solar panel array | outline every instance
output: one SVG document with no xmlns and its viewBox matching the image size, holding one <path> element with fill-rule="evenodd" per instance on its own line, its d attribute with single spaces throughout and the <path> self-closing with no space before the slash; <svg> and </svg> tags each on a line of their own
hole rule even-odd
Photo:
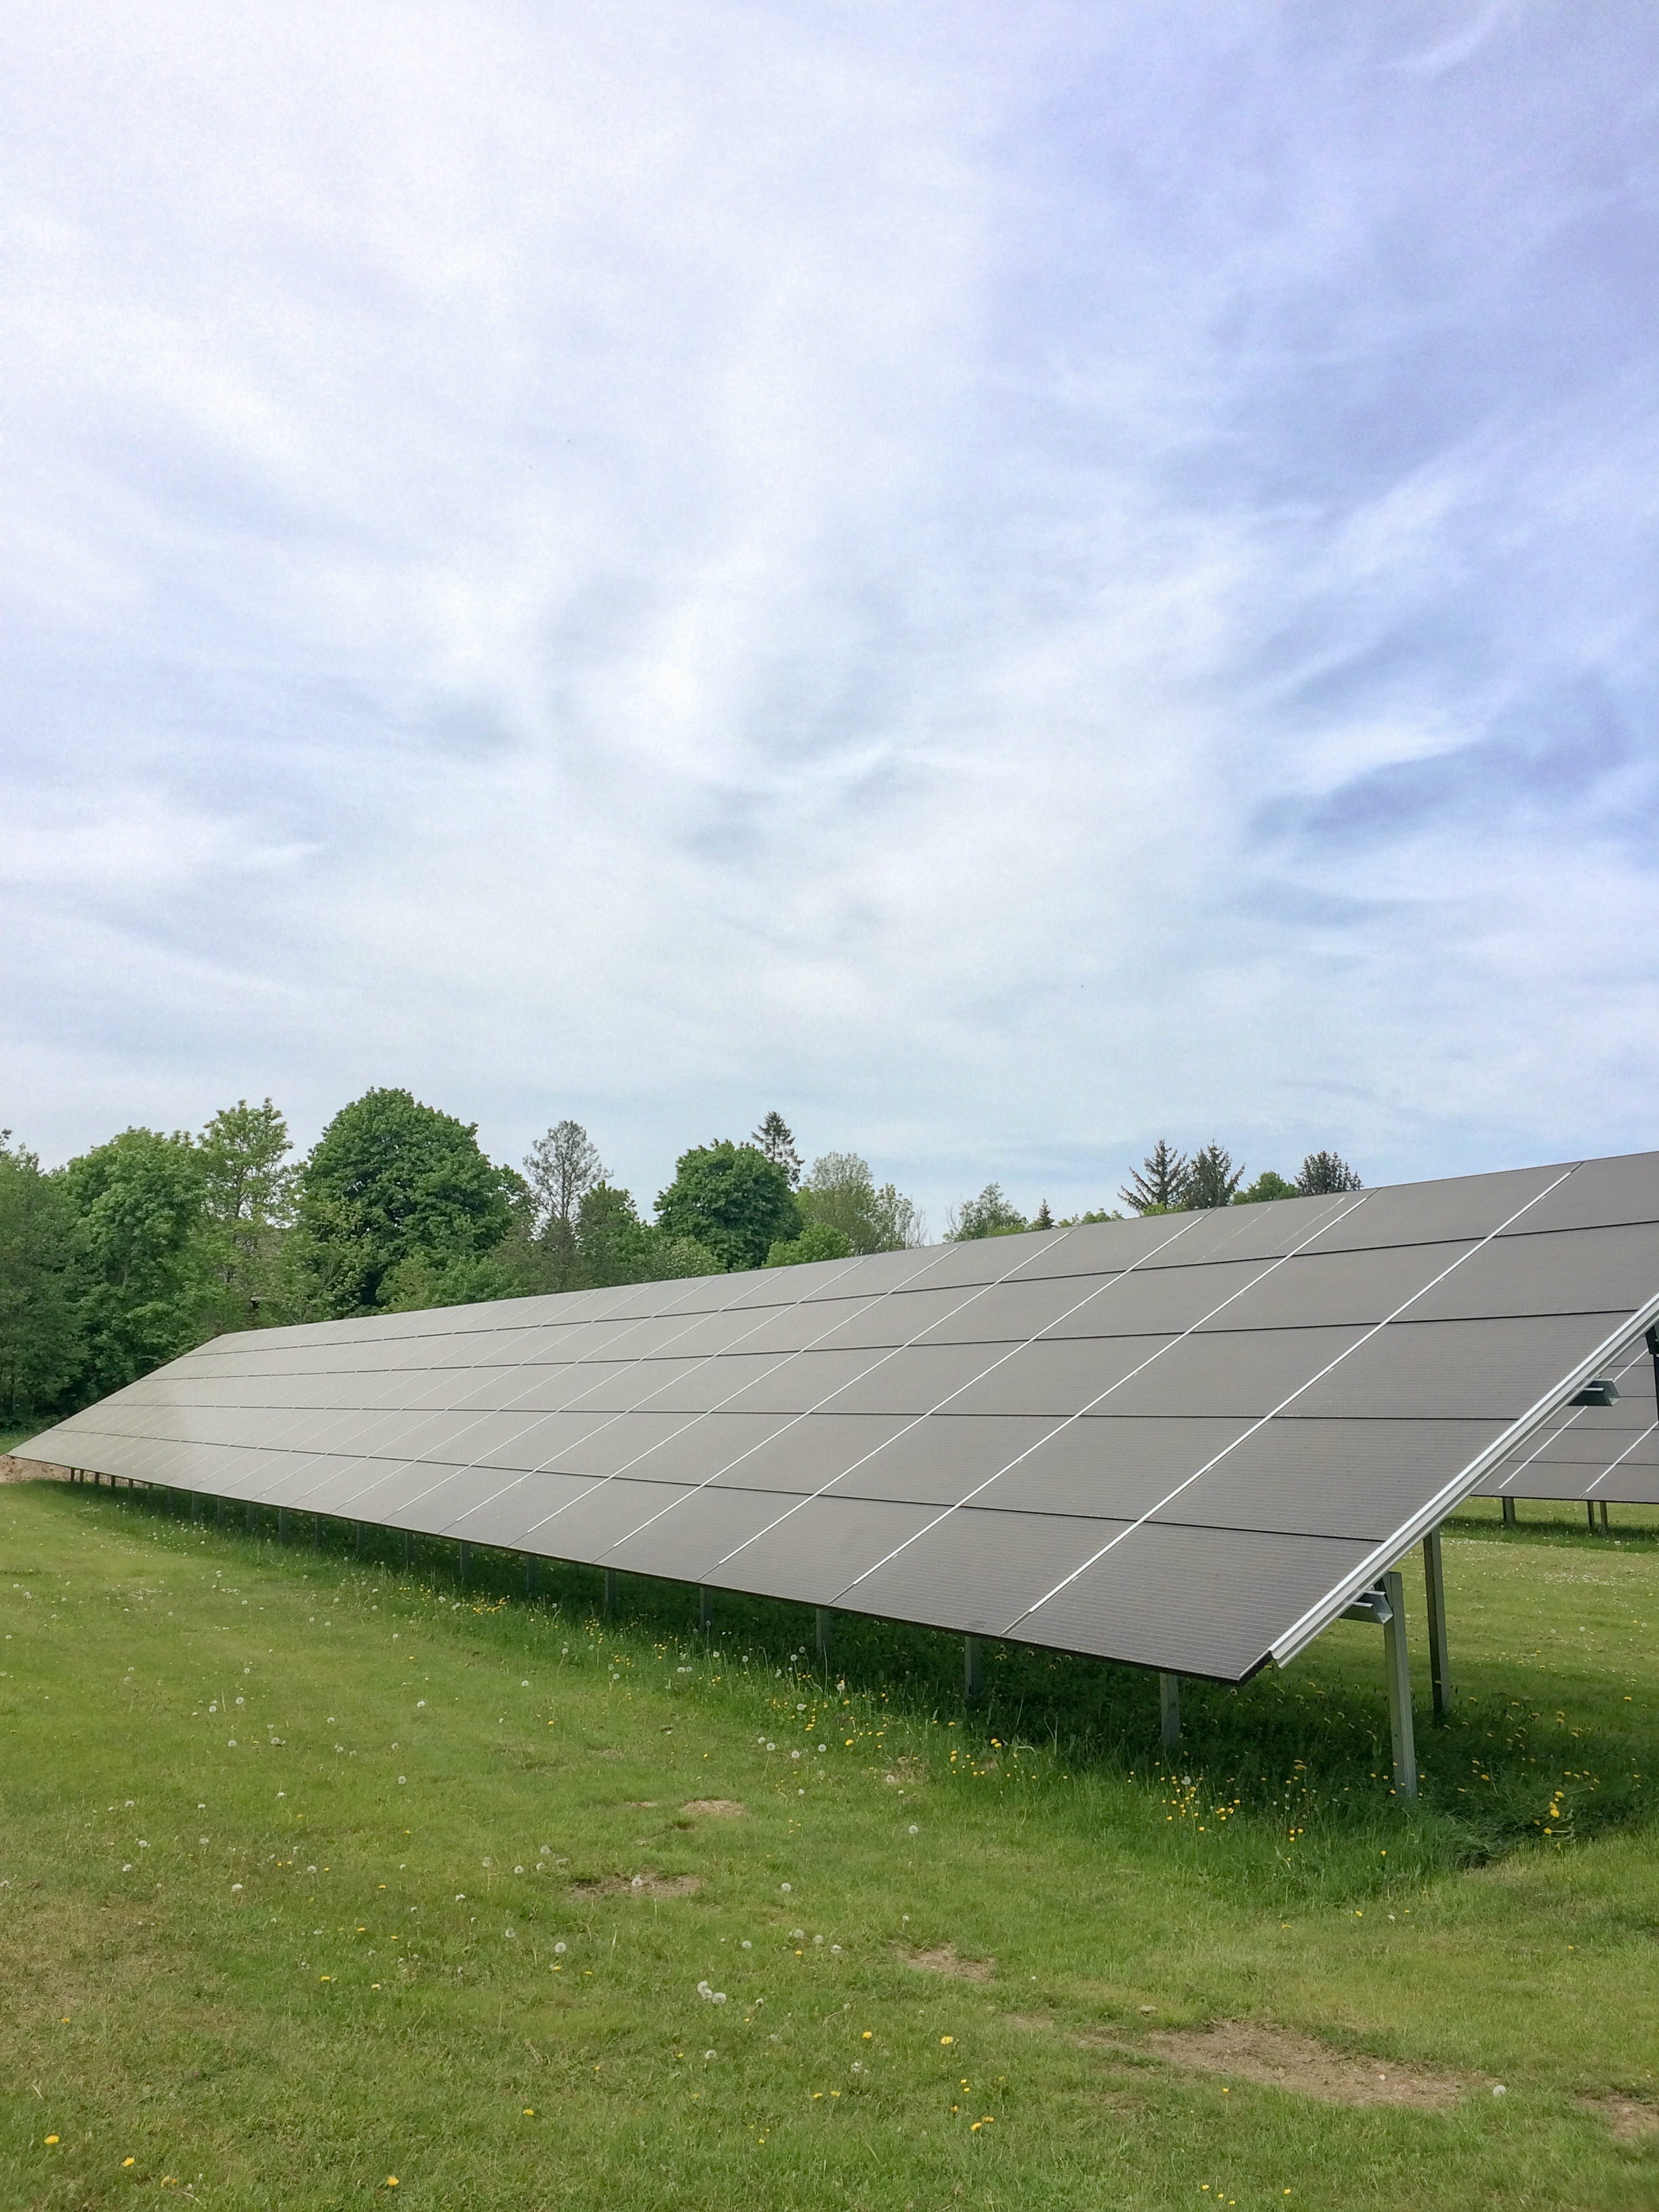
<svg viewBox="0 0 1659 2212">
<path fill-rule="evenodd" d="M 21 1447 L 24 1455 L 222 1496 L 1233 1680 L 1295 1652 L 1379 1571 L 1527 1440 L 1659 1311 L 1659 1155 L 1648 1154 L 1208 1212 L 1139 1218 L 806 1266 L 249 1333 L 209 1343 Z M 1611 1431 L 1562 1421 L 1546 1449 Z"/>
</svg>

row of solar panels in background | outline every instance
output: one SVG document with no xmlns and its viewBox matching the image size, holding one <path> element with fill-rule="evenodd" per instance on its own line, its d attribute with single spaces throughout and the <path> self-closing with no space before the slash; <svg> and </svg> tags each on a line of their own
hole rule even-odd
<svg viewBox="0 0 1659 2212">
<path fill-rule="evenodd" d="M 1607 1364 L 1620 1395 L 1613 1406 L 1567 1407 L 1510 1460 L 1501 1464 L 1479 1487 L 1478 1496 L 1576 1502 L 1599 1500 L 1612 1504 L 1659 1504 L 1659 1374 L 1647 1342 L 1638 1338 Z"/>
</svg>

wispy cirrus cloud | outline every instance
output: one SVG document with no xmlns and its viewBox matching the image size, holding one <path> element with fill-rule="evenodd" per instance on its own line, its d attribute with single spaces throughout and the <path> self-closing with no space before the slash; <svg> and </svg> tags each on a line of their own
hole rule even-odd
<svg viewBox="0 0 1659 2212">
<path fill-rule="evenodd" d="M 871 9 L 533 10 L 479 0 L 422 10 L 39 11 L 11 28 L 4 82 L 5 534 L 7 1119 L 57 1156 L 133 1117 L 197 1121 L 228 1096 L 274 1091 L 306 1133 L 365 1083 L 403 1080 L 471 1118 L 503 1156 L 571 1110 L 647 1194 L 680 1145 L 783 1105 L 809 1146 L 856 1143 L 935 1207 L 994 1174 L 1032 1201 L 1098 1202 L 1152 1134 L 1224 1135 L 1256 1164 L 1335 1142 L 1373 1177 L 1651 1141 L 1654 883 L 1654 90 L 1659 40 L 1623 10 L 1427 4 L 1373 18 L 1185 9 Z"/>
</svg>

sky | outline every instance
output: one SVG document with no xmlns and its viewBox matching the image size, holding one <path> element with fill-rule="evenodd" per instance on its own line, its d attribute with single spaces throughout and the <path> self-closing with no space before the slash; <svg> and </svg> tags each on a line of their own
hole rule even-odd
<svg viewBox="0 0 1659 2212">
<path fill-rule="evenodd" d="M 783 1112 L 805 1152 L 856 1149 L 944 1223 L 946 1206 L 995 1179 L 1023 1208 L 1101 1206 L 1158 1136 L 1291 1174 L 1308 1149 L 1335 1147 L 1370 1183 L 1659 1146 L 1659 15 L 1620 0 L 981 4 L 453 0 L 192 6 L 34 0 L 0 33 L 0 1118 L 52 1164 L 131 1123 L 192 1127 L 238 1097 L 276 1098 L 303 1149 L 348 1098 L 392 1084 L 461 1116 L 501 1160 L 569 1115 L 647 1201 L 684 1149 Z"/>
</svg>

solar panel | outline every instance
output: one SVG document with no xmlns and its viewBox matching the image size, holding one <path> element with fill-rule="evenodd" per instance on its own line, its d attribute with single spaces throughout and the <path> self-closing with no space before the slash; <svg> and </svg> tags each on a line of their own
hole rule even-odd
<svg viewBox="0 0 1659 2212">
<path fill-rule="evenodd" d="M 808 1266 L 248 1333 L 210 1342 L 18 1448 L 22 1455 L 234 1498 L 1234 1680 L 1299 1650 L 1468 1493 L 1659 1498 L 1659 1414 L 1644 1331 L 1659 1313 L 1659 1153 L 1020 1235 Z M 1586 1382 L 1616 1375 L 1620 1395 L 1605 1407 L 1571 1405 Z"/>
</svg>

